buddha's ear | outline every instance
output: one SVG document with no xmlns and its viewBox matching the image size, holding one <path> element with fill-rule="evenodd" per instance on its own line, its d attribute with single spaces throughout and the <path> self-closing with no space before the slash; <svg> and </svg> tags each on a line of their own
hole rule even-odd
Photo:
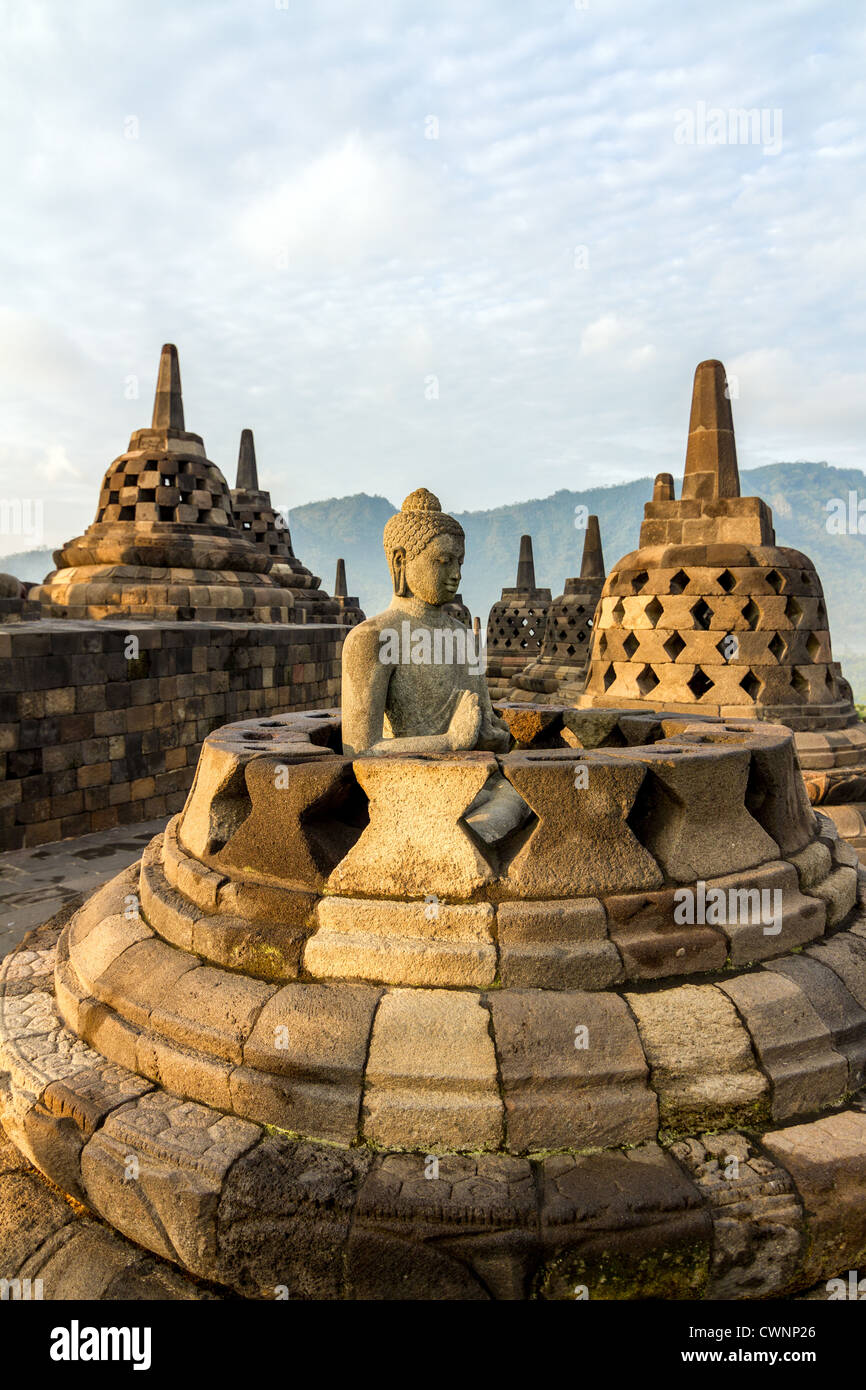
<svg viewBox="0 0 866 1390">
<path fill-rule="evenodd" d="M 404 547 L 395 547 L 389 557 L 389 565 L 391 573 L 394 595 L 401 597 L 406 596 L 409 592 L 406 581 L 406 553 Z"/>
</svg>

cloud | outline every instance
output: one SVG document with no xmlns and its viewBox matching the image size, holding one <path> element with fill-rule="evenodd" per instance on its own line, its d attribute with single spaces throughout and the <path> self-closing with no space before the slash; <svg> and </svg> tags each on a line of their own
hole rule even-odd
<svg viewBox="0 0 866 1390">
<path fill-rule="evenodd" d="M 83 0 L 72 6 L 17 0 L 0 57 L 0 169 L 5 194 L 0 249 L 0 493 L 42 489 L 50 541 L 60 541 L 91 522 L 102 472 L 147 418 L 160 343 L 179 344 L 189 428 L 202 434 L 210 457 L 231 475 L 241 427 L 255 428 L 261 481 L 289 505 L 360 490 L 399 498 L 422 482 L 466 509 L 681 467 L 695 362 L 719 356 L 740 380 L 735 410 L 741 464 L 785 456 L 863 463 L 861 229 L 866 218 L 862 42 L 855 12 L 799 0 L 732 0 L 723 10 L 685 9 L 666 0 L 618 0 L 616 6 L 446 0 L 423 12 L 397 0 L 370 14 L 345 0 L 304 7 L 213 0 L 206 12 L 161 0 L 142 6 Z M 771 160 L 754 146 L 678 146 L 673 114 L 698 104 L 784 111 L 784 148 Z M 125 383 L 138 377 L 141 399 L 130 400 Z"/>
<path fill-rule="evenodd" d="M 388 151 L 376 150 L 355 131 L 342 142 L 301 167 L 272 190 L 254 199 L 238 218 L 237 231 L 239 242 L 261 260 L 287 268 L 317 266 L 354 266 L 372 258 L 406 254 L 417 258 L 420 242 L 432 217 L 431 189 L 407 159 Z"/>
</svg>

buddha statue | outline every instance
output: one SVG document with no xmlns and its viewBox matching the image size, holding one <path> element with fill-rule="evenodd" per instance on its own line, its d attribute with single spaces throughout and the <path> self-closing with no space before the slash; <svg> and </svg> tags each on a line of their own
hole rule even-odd
<svg viewBox="0 0 866 1390">
<path fill-rule="evenodd" d="M 459 589 L 465 537 L 459 522 L 442 511 L 438 498 L 422 487 L 407 496 L 399 512 L 386 523 L 383 540 L 395 594 L 385 611 L 359 624 L 346 636 L 342 656 L 343 751 L 349 755 L 436 754 L 475 750 L 506 753 L 512 744 L 509 731 L 494 713 L 488 693 L 482 653 L 473 632 L 446 611 Z M 493 774 L 463 819 L 489 844 L 500 840 L 528 817 L 528 807 L 500 773 Z"/>
</svg>

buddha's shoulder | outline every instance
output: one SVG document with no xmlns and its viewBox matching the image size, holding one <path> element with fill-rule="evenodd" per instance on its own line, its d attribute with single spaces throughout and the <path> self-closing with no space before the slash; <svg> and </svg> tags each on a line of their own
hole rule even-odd
<svg viewBox="0 0 866 1390">
<path fill-rule="evenodd" d="M 394 613 L 386 610 L 381 613 L 365 620 L 351 629 L 344 640 L 344 652 L 358 651 L 362 652 L 379 646 L 385 633 L 394 627 L 396 619 Z"/>
</svg>

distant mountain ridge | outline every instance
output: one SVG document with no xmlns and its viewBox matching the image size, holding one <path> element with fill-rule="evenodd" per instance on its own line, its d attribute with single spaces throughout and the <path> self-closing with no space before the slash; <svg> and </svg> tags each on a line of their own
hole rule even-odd
<svg viewBox="0 0 866 1390">
<path fill-rule="evenodd" d="M 456 513 L 468 537 L 461 594 L 472 612 L 485 620 L 502 587 L 515 583 L 520 534 L 532 534 L 537 582 L 559 595 L 567 578 L 579 574 L 584 533 L 574 526 L 576 506 L 598 514 L 607 570 L 638 545 L 644 504 L 652 495 L 653 480 L 648 478 L 584 490 L 561 490 L 551 496 L 477 512 Z M 778 543 L 804 551 L 815 563 L 825 589 L 835 653 L 866 654 L 866 629 L 862 597 L 866 590 L 866 535 L 834 535 L 827 531 L 827 503 L 836 497 L 846 499 L 851 491 L 866 500 L 866 473 L 857 469 L 840 469 L 824 463 L 782 462 L 741 473 L 741 493 L 761 496 L 772 507 Z M 330 586 L 338 554 L 346 558 L 349 587 L 369 614 L 381 610 L 391 597 L 382 547 L 382 528 L 401 501 L 361 495 L 298 506 L 289 514 L 293 543 L 300 558 Z"/>
<path fill-rule="evenodd" d="M 482 511 L 456 513 L 468 536 L 462 588 L 464 602 L 484 620 L 503 586 L 515 583 L 520 534 L 532 534 L 538 584 L 559 595 L 567 577 L 579 574 L 583 532 L 575 527 L 575 508 L 582 505 L 599 516 L 607 569 L 637 547 L 644 503 L 652 496 L 652 478 L 582 490 L 561 490 L 550 496 Z M 761 496 L 772 507 L 778 543 L 803 551 L 814 561 L 825 589 L 835 658 L 842 660 L 859 700 L 866 698 L 866 628 L 863 599 L 866 590 L 866 535 L 837 535 L 827 531 L 827 503 L 836 497 L 847 501 L 849 491 L 866 500 L 866 474 L 858 469 L 840 469 L 822 462 L 780 462 L 740 473 L 742 494 Z M 337 557 L 345 558 L 350 593 L 357 595 L 367 614 L 378 612 L 390 601 L 390 586 L 382 546 L 383 524 L 402 501 L 362 493 L 294 507 L 289 518 L 294 548 L 302 562 L 322 578 L 323 587 L 332 591 Z M 0 558 L 0 568 L 25 579 L 41 580 L 52 567 L 51 552 L 45 549 Z"/>
</svg>

